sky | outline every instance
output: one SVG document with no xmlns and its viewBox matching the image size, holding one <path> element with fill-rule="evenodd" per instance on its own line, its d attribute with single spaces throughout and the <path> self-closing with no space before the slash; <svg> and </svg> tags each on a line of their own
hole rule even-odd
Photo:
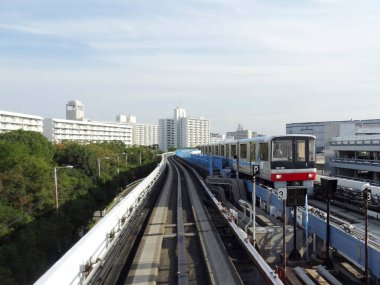
<svg viewBox="0 0 380 285">
<path fill-rule="evenodd" d="M 171 118 L 176 105 L 185 108 L 189 117 L 207 117 L 210 121 L 210 131 L 222 133 L 235 130 L 239 122 L 244 128 L 268 135 L 284 134 L 286 123 L 380 118 L 380 0 L 180 0 L 101 0 L 0 0 L 0 110 L 37 115 L 49 118 L 65 118 L 65 104 L 74 98 L 84 104 L 86 118 L 98 121 L 114 121 L 118 114 L 135 114 L 139 123 L 157 123 L 159 118 Z"/>
</svg>

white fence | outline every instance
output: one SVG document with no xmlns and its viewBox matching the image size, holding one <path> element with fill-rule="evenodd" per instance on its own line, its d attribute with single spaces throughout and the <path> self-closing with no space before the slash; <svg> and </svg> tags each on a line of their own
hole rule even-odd
<svg viewBox="0 0 380 285">
<path fill-rule="evenodd" d="M 122 231 L 128 224 L 135 211 L 139 205 L 150 192 L 152 186 L 164 170 L 166 162 L 166 155 L 163 155 L 163 159 L 156 169 L 125 197 L 82 238 L 59 260 L 43 275 L 37 280 L 35 284 L 84 284 L 98 268 L 101 264 L 108 251 L 112 248 L 117 241 L 119 236 Z"/>
</svg>

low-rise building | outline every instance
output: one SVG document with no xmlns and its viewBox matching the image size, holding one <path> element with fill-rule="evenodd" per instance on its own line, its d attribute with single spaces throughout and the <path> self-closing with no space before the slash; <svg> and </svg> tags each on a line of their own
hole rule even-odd
<svg viewBox="0 0 380 285">
<path fill-rule="evenodd" d="M 316 136 L 316 146 L 321 162 L 319 169 L 321 174 L 360 180 L 379 184 L 380 164 L 380 119 L 375 119 L 371 120 L 357 120 L 337 121 L 315 122 L 286 124 L 287 134 L 310 134 Z"/>
<path fill-rule="evenodd" d="M 228 132 L 227 131 L 226 136 L 227 138 L 231 138 L 234 140 L 238 140 L 250 138 L 253 138 L 257 136 L 257 133 L 252 131 L 248 129 L 244 129 L 242 125 L 238 123 L 238 127 L 236 131 Z"/>
<path fill-rule="evenodd" d="M 335 152 L 335 156 L 330 159 L 329 164 L 332 169 L 332 175 L 339 177 L 348 178 L 365 181 L 370 183 L 374 183 L 380 186 L 380 127 L 375 133 L 373 128 L 372 131 L 372 135 L 364 132 L 360 132 L 350 136 L 333 137 L 330 143 L 330 149 Z"/>
</svg>

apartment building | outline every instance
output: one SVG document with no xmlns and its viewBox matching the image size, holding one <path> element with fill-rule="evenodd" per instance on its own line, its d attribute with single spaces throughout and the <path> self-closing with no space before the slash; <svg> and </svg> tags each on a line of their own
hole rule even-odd
<svg viewBox="0 0 380 285">
<path fill-rule="evenodd" d="M 7 132 L 21 129 L 27 131 L 33 131 L 41 133 L 43 132 L 43 118 L 39 116 L 30 115 L 26 114 L 3 111 L 0 111 L 0 133 L 4 133 Z"/>
</svg>

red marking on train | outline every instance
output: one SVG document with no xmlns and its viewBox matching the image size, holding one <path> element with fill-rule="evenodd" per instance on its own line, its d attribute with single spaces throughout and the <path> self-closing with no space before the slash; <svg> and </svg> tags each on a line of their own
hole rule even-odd
<svg viewBox="0 0 380 285">
<path fill-rule="evenodd" d="M 296 181 L 311 180 L 315 180 L 316 178 L 316 172 L 309 172 L 307 173 L 281 173 L 271 174 L 271 181 L 275 182 L 280 181 Z"/>
</svg>

